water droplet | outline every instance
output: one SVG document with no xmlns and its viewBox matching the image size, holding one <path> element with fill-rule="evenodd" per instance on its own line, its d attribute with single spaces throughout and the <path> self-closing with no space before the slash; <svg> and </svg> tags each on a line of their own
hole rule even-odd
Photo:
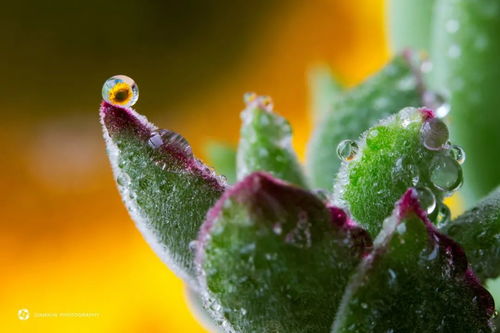
<svg viewBox="0 0 500 333">
<path fill-rule="evenodd" d="M 137 101 L 139 96 L 139 92 L 138 87 L 133 79 L 127 76 L 123 75 L 115 75 L 105 81 L 102 90 L 102 96 L 105 101 L 111 104 L 115 105 L 128 107 L 134 105 Z"/>
<path fill-rule="evenodd" d="M 448 192 L 452 192 L 457 190 L 461 186 L 463 178 L 462 175 L 462 169 L 459 163 L 455 159 L 445 156 L 437 155 L 439 156 L 434 157 L 431 163 L 431 181 L 435 187 L 443 191 Z"/>
<path fill-rule="evenodd" d="M 329 195 L 327 191 L 322 189 L 317 189 L 312 192 L 321 200 L 327 202 L 329 199 Z"/>
<path fill-rule="evenodd" d="M 459 22 L 456 20 L 455 20 L 451 19 L 453 20 L 448 20 L 446 23 L 446 28 L 447 32 L 451 34 L 455 33 L 459 30 L 460 26 Z"/>
<path fill-rule="evenodd" d="M 279 223 L 275 223 L 273 226 L 273 232 L 277 235 L 281 235 L 282 231 L 282 225 Z"/>
<path fill-rule="evenodd" d="M 436 201 L 435 197 L 433 193 L 429 188 L 425 187 L 417 187 L 416 189 L 421 207 L 428 213 L 426 214 L 431 214 L 434 210 L 436 207 Z"/>
<path fill-rule="evenodd" d="M 451 213 L 449 208 L 448 206 L 444 204 L 440 204 L 439 210 L 436 218 L 436 222 L 438 227 L 440 228 L 446 225 L 449 221 L 451 217 Z"/>
<path fill-rule="evenodd" d="M 438 118 L 432 118 L 432 119 L 425 121 L 422 126 L 421 131 L 422 138 L 422 142 L 425 147 L 430 150 L 440 150 L 444 147 L 447 142 L 449 137 L 449 133 L 448 128 L 444 122 Z"/>
<path fill-rule="evenodd" d="M 246 92 L 243 97 L 244 103 L 248 105 L 257 99 L 257 94 L 253 92 Z"/>
<path fill-rule="evenodd" d="M 192 156 L 192 150 L 189 144 L 185 138 L 179 134 L 175 132 L 163 129 L 159 129 L 152 132 L 149 138 L 148 143 L 152 148 L 157 149 L 163 146 L 170 146 L 174 149 L 185 154 L 185 155 Z"/>
<path fill-rule="evenodd" d="M 196 251 L 195 250 L 197 246 L 198 242 L 197 240 L 194 240 L 188 243 L 190 244 L 188 245 L 190 250 L 192 251 Z"/>
<path fill-rule="evenodd" d="M 337 149 L 337 154 L 340 159 L 344 161 L 351 161 L 356 155 L 358 151 L 358 146 L 356 142 L 352 140 L 343 140 L 338 144 Z"/>
<path fill-rule="evenodd" d="M 465 161 L 466 157 L 466 154 L 464 150 L 461 146 L 457 145 L 451 145 L 451 149 L 450 151 L 453 157 L 461 166 Z"/>
</svg>

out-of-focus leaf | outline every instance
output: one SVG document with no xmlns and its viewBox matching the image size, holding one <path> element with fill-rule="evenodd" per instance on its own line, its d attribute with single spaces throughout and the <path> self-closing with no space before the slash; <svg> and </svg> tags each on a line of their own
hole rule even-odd
<svg viewBox="0 0 500 333">
<path fill-rule="evenodd" d="M 328 66 L 324 65 L 313 67 L 309 72 L 309 87 L 311 98 L 311 107 L 314 123 L 317 124 L 322 120 L 325 115 L 331 112 L 332 104 L 341 94 L 344 88 L 338 80 L 333 74 Z"/>
<path fill-rule="evenodd" d="M 227 144 L 219 142 L 210 142 L 205 147 L 209 162 L 210 162 L 218 173 L 225 176 L 228 183 L 233 184 L 236 180 L 236 150 L 231 146 Z"/>
<path fill-rule="evenodd" d="M 431 31 L 433 11 L 436 0 L 387 0 L 387 9 L 388 35 L 391 48 L 393 51 L 398 52 L 405 50 L 407 48 L 429 52 L 431 40 Z"/>
<path fill-rule="evenodd" d="M 346 92 L 337 98 L 331 106 L 331 112 L 327 113 L 317 125 L 309 144 L 307 156 L 307 171 L 313 188 L 321 188 L 327 190 L 331 190 L 334 180 L 340 166 L 341 162 L 337 154 L 337 147 L 342 140 L 347 139 L 356 140 L 362 133 L 381 119 L 397 112 L 401 109 L 408 106 L 420 107 L 424 105 L 422 98 L 424 90 L 418 70 L 412 66 L 413 59 L 409 53 L 404 56 L 397 56 L 377 74 L 358 86 Z"/>
<path fill-rule="evenodd" d="M 500 121 L 500 113 L 498 109 L 500 102 L 498 83 L 500 76 L 500 4 L 499 0 L 438 0 L 435 12 L 433 27 L 433 40 L 431 52 L 433 84 L 449 98 L 451 108 L 450 117 L 454 131 L 452 139 L 464 148 L 467 154 L 467 162 L 464 166 L 464 173 L 467 180 L 463 192 L 466 197 L 466 204 L 470 207 L 500 184 L 500 174 L 498 170 L 500 145 L 500 132 L 498 128 Z"/>
</svg>

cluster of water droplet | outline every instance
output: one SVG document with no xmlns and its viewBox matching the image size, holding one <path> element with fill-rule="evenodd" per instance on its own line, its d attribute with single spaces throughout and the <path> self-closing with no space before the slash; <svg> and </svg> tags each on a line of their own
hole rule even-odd
<svg viewBox="0 0 500 333">
<path fill-rule="evenodd" d="M 447 127 L 441 119 L 437 118 L 432 118 L 425 121 L 421 128 L 421 138 L 423 146 L 427 149 L 433 151 L 443 151 L 445 154 L 438 154 L 430 161 L 430 180 L 434 188 L 442 192 L 447 196 L 458 190 L 461 186 L 463 182 L 463 174 L 461 166 L 465 160 L 465 152 L 460 146 L 451 144 L 448 140 L 449 136 L 449 132 Z M 418 194 L 423 205 L 427 210 L 428 214 L 432 213 L 436 207 L 435 198 L 432 191 L 428 190 Z M 438 226 L 442 226 L 446 224 L 450 218 L 450 209 L 443 203 L 439 203 L 439 208 L 435 217 Z M 427 202 L 435 202 L 429 206 Z"/>
<path fill-rule="evenodd" d="M 139 92 L 138 87 L 134 80 L 127 76 L 123 75 L 115 75 L 105 81 L 102 90 L 102 96 L 105 101 L 111 104 L 119 106 L 124 106 L 126 107 L 134 105 L 137 101 L 139 96 Z"/>
<path fill-rule="evenodd" d="M 272 112 L 274 107 L 273 99 L 269 96 L 258 96 L 256 93 L 252 92 L 247 92 L 246 94 L 245 92 L 243 99 L 247 107 L 258 107 L 270 112 Z"/>
</svg>

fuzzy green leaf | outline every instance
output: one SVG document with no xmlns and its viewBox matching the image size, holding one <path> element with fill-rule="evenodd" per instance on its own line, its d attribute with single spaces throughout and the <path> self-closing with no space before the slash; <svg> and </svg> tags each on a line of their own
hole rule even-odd
<svg viewBox="0 0 500 333">
<path fill-rule="evenodd" d="M 492 332 L 491 319 L 494 312 L 494 303 L 492 297 L 478 282 L 468 264 L 464 253 L 457 243 L 437 231 L 427 218 L 425 213 L 418 204 L 416 190 L 410 189 L 397 204 L 393 215 L 384 222 L 384 228 L 374 242 L 373 252 L 365 257 L 350 281 L 336 317 L 332 332 Z"/>
<path fill-rule="evenodd" d="M 433 63 L 432 75 L 437 89 L 449 97 L 451 108 L 450 116 L 454 131 L 453 140 L 467 151 L 467 162 L 464 167 L 464 173 L 467 180 L 464 189 L 467 205 L 471 206 L 478 200 L 500 185 L 500 175 L 498 171 L 500 144 L 500 131 L 497 126 L 500 122 L 498 81 L 500 77 L 500 2 L 496 0 L 441 0 L 436 4 L 431 59 Z"/>
<path fill-rule="evenodd" d="M 390 45 L 392 50 L 398 52 L 405 50 L 407 48 L 429 52 L 431 40 L 431 29 L 434 5 L 437 0 L 388 0 L 387 12 L 389 39 Z"/>
<path fill-rule="evenodd" d="M 344 161 L 340 170 L 334 192 L 334 197 L 337 205 L 348 208 L 354 219 L 366 228 L 374 236 L 380 231 L 383 219 L 391 214 L 394 204 L 409 187 L 415 186 L 421 188 L 429 211 L 438 211 L 432 207 L 433 202 L 440 203 L 444 195 L 449 193 L 438 188 L 436 184 L 445 185 L 451 192 L 461 184 L 462 178 L 461 167 L 452 157 L 451 147 L 447 144 L 448 135 L 447 128 L 442 121 L 435 117 L 433 112 L 428 109 L 405 108 L 398 113 L 389 117 L 367 131 L 356 143 L 359 149 L 351 161 Z M 434 175 L 444 176 L 438 172 L 444 170 L 446 177 L 442 177 L 436 180 Z M 440 166 L 444 162 L 450 169 L 444 169 Z M 437 150 L 431 150 L 430 147 L 437 147 Z"/>
<path fill-rule="evenodd" d="M 207 289 L 205 296 L 208 309 L 227 331 L 236 332 L 328 332 L 348 278 L 371 242 L 367 233 L 353 224 L 342 210 L 332 207 L 328 208 L 312 193 L 282 182 L 264 173 L 253 173 L 226 193 L 208 214 L 207 220 L 202 227 L 198 245 L 197 261 L 200 271 L 200 285 Z"/>
<path fill-rule="evenodd" d="M 497 278 L 500 274 L 500 188 L 498 188 L 485 198 L 475 207 L 464 213 L 445 227 L 444 232 L 461 244 L 464 248 L 474 270 L 483 281 L 489 278 Z"/>
<path fill-rule="evenodd" d="M 207 212 L 224 191 L 226 185 L 221 179 L 194 157 L 188 144 L 181 136 L 173 132 L 158 129 L 143 117 L 131 109 L 119 107 L 103 102 L 101 106 L 100 114 L 108 153 L 121 196 L 136 225 L 151 246 L 167 265 L 196 288 L 194 273 L 193 253 L 189 243 L 196 239 L 199 228 L 203 221 Z"/>
<path fill-rule="evenodd" d="M 219 142 L 210 142 L 205 147 L 209 162 L 210 162 L 218 173 L 225 176 L 228 183 L 233 184 L 236 180 L 236 150 L 230 145 Z"/>
<path fill-rule="evenodd" d="M 307 170 L 313 187 L 331 190 L 336 175 L 341 163 L 336 151 L 339 143 L 345 139 L 357 139 L 363 131 L 374 125 L 378 120 L 396 112 L 405 107 L 410 106 L 420 107 L 424 104 L 422 100 L 423 88 L 417 69 L 412 68 L 412 60 L 409 53 L 404 56 L 397 56 L 380 72 L 357 87 L 345 93 L 332 103 L 332 111 L 325 115 L 315 130 L 308 148 L 307 161 Z"/>
<path fill-rule="evenodd" d="M 269 97 L 258 97 L 255 95 L 246 95 L 247 101 L 247 107 L 242 113 L 242 125 L 240 137 L 240 141 L 237 154 L 237 178 L 240 180 L 253 172 L 260 171 L 268 172 L 278 178 L 302 187 L 306 187 L 305 179 L 291 144 L 291 136 L 292 130 L 287 120 L 272 111 L 273 105 Z"/>
</svg>

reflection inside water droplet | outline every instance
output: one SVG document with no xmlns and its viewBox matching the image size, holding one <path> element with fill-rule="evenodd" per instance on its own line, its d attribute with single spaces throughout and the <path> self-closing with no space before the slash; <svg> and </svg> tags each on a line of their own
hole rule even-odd
<svg viewBox="0 0 500 333">
<path fill-rule="evenodd" d="M 463 164 L 464 163 L 466 158 L 466 154 L 464 150 L 461 146 L 456 145 L 452 145 L 450 150 L 453 157 L 459 164 Z"/>
<path fill-rule="evenodd" d="M 444 227 L 449 221 L 451 217 L 451 213 L 449 208 L 446 204 L 442 203 L 443 204 L 440 204 L 439 210 L 436 219 L 436 223 L 439 228 Z"/>
<path fill-rule="evenodd" d="M 139 92 L 138 87 L 134 80 L 127 76 L 123 75 L 116 75 L 106 80 L 102 88 L 102 96 L 105 101 L 112 104 L 125 107 L 134 105 L 137 101 L 139 96 Z"/>
<path fill-rule="evenodd" d="M 433 193 L 429 188 L 425 187 L 418 187 L 414 189 L 417 191 L 417 192 L 420 205 L 426 212 L 427 214 L 431 214 L 433 212 L 436 207 L 436 201 L 435 197 Z"/>
<path fill-rule="evenodd" d="M 351 161 L 356 155 L 358 151 L 358 146 L 356 142 L 352 140 L 343 140 L 338 144 L 337 149 L 337 154 L 340 159 L 344 161 Z"/>
<path fill-rule="evenodd" d="M 435 187 L 443 191 L 447 192 L 451 192 L 455 191 L 459 189 L 462 183 L 462 169 L 458 162 L 453 158 L 446 156 L 439 155 L 434 157 L 431 163 L 431 181 Z"/>
</svg>

